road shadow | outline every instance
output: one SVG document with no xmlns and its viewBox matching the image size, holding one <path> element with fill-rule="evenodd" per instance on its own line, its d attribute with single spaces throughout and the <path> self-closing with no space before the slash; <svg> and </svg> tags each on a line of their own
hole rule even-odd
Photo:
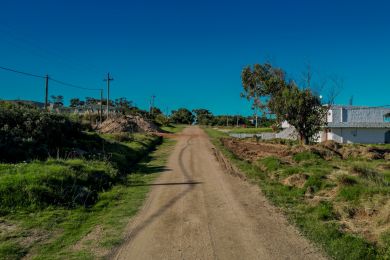
<svg viewBox="0 0 390 260">
<path fill-rule="evenodd" d="M 165 166 L 150 166 L 145 164 L 141 164 L 140 166 L 139 164 L 135 170 L 135 172 L 139 172 L 143 174 L 149 174 L 160 173 L 167 172 L 171 171 L 171 169 Z"/>
<path fill-rule="evenodd" d="M 128 186 L 130 187 L 147 186 L 167 186 L 184 185 L 196 185 L 204 183 L 202 182 L 195 181 L 191 181 L 189 182 L 181 182 L 163 183 L 156 183 L 136 184 L 132 184 Z"/>
</svg>

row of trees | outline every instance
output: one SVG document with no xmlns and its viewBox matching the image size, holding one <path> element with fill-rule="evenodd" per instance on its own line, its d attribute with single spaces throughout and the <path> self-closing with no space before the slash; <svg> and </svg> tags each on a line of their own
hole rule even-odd
<svg viewBox="0 0 390 260">
<path fill-rule="evenodd" d="M 231 125 L 229 126 L 236 125 L 252 125 L 251 118 L 238 115 L 213 115 L 212 112 L 206 109 L 195 109 L 191 111 L 185 108 L 180 108 L 180 109 L 172 111 L 172 114 L 169 120 L 173 123 L 182 124 L 189 124 L 196 123 L 200 125 L 224 126 Z M 269 127 L 274 124 L 275 120 L 264 117 L 259 118 L 259 124 L 264 127 Z"/>
<path fill-rule="evenodd" d="M 323 105 L 320 96 L 314 92 L 310 86 L 310 74 L 308 74 L 307 84 L 303 87 L 299 87 L 295 81 L 286 79 L 286 74 L 282 69 L 273 67 L 270 63 L 258 64 L 244 68 L 241 74 L 243 89 L 241 96 L 246 98 L 252 102 L 252 108 L 256 111 L 261 111 L 262 114 L 271 114 L 275 115 L 277 123 L 287 121 L 290 125 L 294 126 L 298 133 L 302 143 L 308 144 L 311 139 L 321 130 L 326 123 L 326 114 L 330 106 Z"/>
</svg>

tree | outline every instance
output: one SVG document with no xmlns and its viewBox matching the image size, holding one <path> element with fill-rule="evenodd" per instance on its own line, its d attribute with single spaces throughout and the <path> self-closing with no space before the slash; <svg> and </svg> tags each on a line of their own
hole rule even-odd
<svg viewBox="0 0 390 260">
<path fill-rule="evenodd" d="M 86 97 L 85 100 L 85 104 L 88 106 L 95 105 L 99 104 L 100 100 L 96 99 L 92 97 Z"/>
<path fill-rule="evenodd" d="M 270 105 L 273 112 L 276 116 L 279 122 L 286 120 L 290 125 L 294 126 L 299 135 L 301 143 L 308 144 L 310 140 L 318 134 L 326 123 L 326 115 L 328 108 L 324 106 L 322 106 L 320 98 L 312 93 L 311 89 L 300 89 L 295 85 L 287 86 L 273 97 L 273 101 Z"/>
<path fill-rule="evenodd" d="M 52 102 L 53 104 L 58 107 L 62 107 L 64 105 L 63 100 L 64 102 L 64 97 L 62 95 L 58 95 L 58 96 L 53 95 L 51 96 Z"/>
<path fill-rule="evenodd" d="M 126 114 L 130 114 L 131 109 L 133 106 L 133 102 L 126 99 L 128 98 L 122 97 L 120 98 L 115 99 L 114 104 L 115 108 L 121 113 L 124 115 Z"/>
<path fill-rule="evenodd" d="M 254 106 L 267 111 L 275 115 L 278 124 L 285 120 L 291 125 L 295 127 L 299 135 L 301 142 L 307 144 L 322 128 L 326 123 L 326 115 L 328 107 L 322 106 L 320 97 L 314 94 L 310 88 L 311 84 L 311 71 L 307 75 L 306 88 L 300 89 L 293 81 L 287 82 L 285 78 L 285 74 L 280 68 L 273 68 L 269 63 L 262 65 L 256 64 L 252 67 L 246 67 L 241 73 L 244 91 L 243 95 L 249 99 L 254 100 Z"/>
<path fill-rule="evenodd" d="M 260 64 L 256 64 L 252 66 L 248 66 L 244 68 L 241 74 L 243 89 L 244 90 L 241 94 L 241 97 L 245 97 L 248 100 L 252 101 L 252 108 L 254 112 L 256 122 L 255 124 L 257 128 L 258 124 L 258 109 L 264 114 L 268 114 L 268 103 L 273 96 L 281 90 L 285 85 L 285 73 L 281 69 L 272 67 L 270 63 L 265 63 L 264 65 Z"/>
<path fill-rule="evenodd" d="M 180 109 L 172 111 L 171 120 L 173 123 L 184 124 L 192 124 L 194 120 L 194 115 L 188 109 L 184 108 L 180 108 Z"/>
<path fill-rule="evenodd" d="M 202 125 L 211 125 L 213 122 L 213 115 L 209 110 L 205 109 L 194 109 L 193 112 L 194 113 L 196 114 L 196 118 L 197 124 Z"/>
<path fill-rule="evenodd" d="M 76 108 L 82 105 L 82 100 L 81 102 L 79 98 L 73 98 L 71 99 L 70 100 L 70 107 L 75 108 Z"/>
</svg>

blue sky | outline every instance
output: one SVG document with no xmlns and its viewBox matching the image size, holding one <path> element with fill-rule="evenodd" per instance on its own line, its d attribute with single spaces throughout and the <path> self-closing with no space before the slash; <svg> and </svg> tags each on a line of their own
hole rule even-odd
<svg viewBox="0 0 390 260">
<path fill-rule="evenodd" d="M 109 71 L 114 78 L 111 95 L 114 98 L 123 96 L 146 109 L 151 95 L 156 95 L 156 105 L 165 111 L 180 107 L 197 108 L 207 108 L 216 114 L 251 114 L 249 102 L 240 98 L 241 86 L 240 72 L 245 65 L 271 60 L 276 65 L 285 69 L 290 77 L 299 81 L 307 63 L 311 64 L 317 82 L 335 75 L 343 79 L 344 86 L 336 101 L 341 104 L 346 104 L 352 94 L 356 105 L 390 105 L 390 2 L 384 0 L 364 1 L 286 1 L 214 1 L 210 0 L 186 1 L 112 1 L 36 0 L 32 1 L 2 0 L 0 11 L 0 65 L 36 74 L 48 74 L 54 78 L 74 84 L 92 88 L 104 87 L 103 77 Z M 30 99 L 43 101 L 44 96 L 44 83 L 42 79 L 31 78 L 0 70 L 1 99 Z M 72 97 L 99 96 L 99 92 L 74 89 L 51 83 L 50 94 L 64 95 L 67 100 Z"/>
</svg>

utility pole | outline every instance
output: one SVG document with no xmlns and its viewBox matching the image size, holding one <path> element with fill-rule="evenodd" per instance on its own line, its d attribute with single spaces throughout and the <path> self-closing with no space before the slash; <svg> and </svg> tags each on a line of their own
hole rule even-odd
<svg viewBox="0 0 390 260">
<path fill-rule="evenodd" d="M 152 117 L 154 108 L 154 100 L 156 96 L 154 95 L 151 96 L 150 105 L 150 117 Z"/>
<path fill-rule="evenodd" d="M 107 78 L 103 80 L 107 82 L 107 102 L 106 106 L 107 112 L 107 118 L 109 118 L 109 107 L 110 91 L 110 81 L 114 80 L 114 79 L 110 77 L 110 73 L 107 73 Z"/>
<path fill-rule="evenodd" d="M 47 74 L 45 77 L 45 110 L 49 109 L 48 108 L 48 91 L 49 93 L 48 89 L 49 77 Z"/>
<path fill-rule="evenodd" d="M 239 115 L 237 114 L 236 127 L 240 126 L 239 125 Z"/>
<path fill-rule="evenodd" d="M 103 89 L 100 89 L 100 125 L 102 124 L 102 120 L 103 106 L 102 101 L 103 103 Z"/>
</svg>

